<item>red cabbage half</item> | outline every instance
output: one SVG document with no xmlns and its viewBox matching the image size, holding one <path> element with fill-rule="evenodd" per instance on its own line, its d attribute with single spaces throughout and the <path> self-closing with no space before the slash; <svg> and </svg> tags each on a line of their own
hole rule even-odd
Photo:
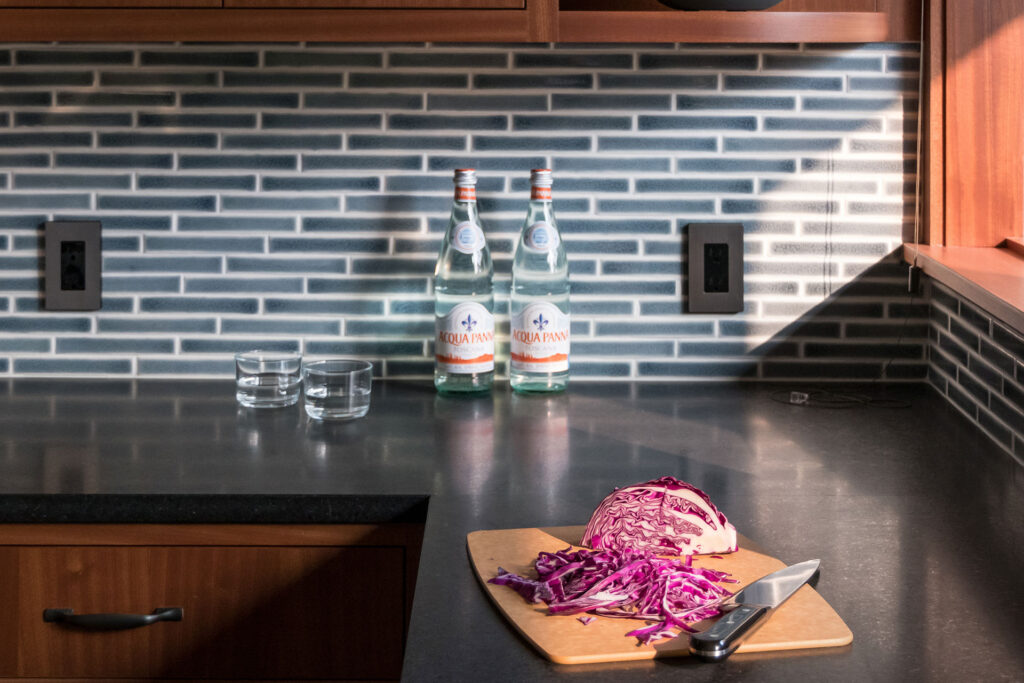
<svg viewBox="0 0 1024 683">
<path fill-rule="evenodd" d="M 737 549 L 736 530 L 702 490 L 668 475 L 648 482 L 624 487 L 613 491 L 596 509 L 585 530 L 582 545 L 595 549 L 646 549 L 658 554 L 682 555 L 731 552 Z"/>
<path fill-rule="evenodd" d="M 625 634 L 637 637 L 640 644 L 648 644 L 658 639 L 676 636 L 680 630 L 694 632 L 689 624 L 718 615 L 717 605 L 732 593 L 718 584 L 722 582 L 736 583 L 726 573 L 691 565 L 690 559 L 660 558 L 647 550 L 572 551 L 571 547 L 555 553 L 541 552 L 535 562 L 538 579 L 534 580 L 499 569 L 497 577 L 490 579 L 489 583 L 510 586 L 530 602 L 547 602 L 549 613 L 569 615 L 584 613 L 648 621 L 647 625 Z"/>
</svg>

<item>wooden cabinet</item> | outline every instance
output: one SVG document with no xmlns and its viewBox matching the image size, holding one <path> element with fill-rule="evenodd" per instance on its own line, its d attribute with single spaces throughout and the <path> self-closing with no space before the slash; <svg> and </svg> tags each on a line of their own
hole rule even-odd
<svg viewBox="0 0 1024 683">
<path fill-rule="evenodd" d="M 39 678 L 330 679 L 398 679 L 422 529 L 413 524 L 374 526 L 202 526 L 146 527 L 61 526 L 0 528 L 0 605 L 0 677 Z M 76 615 L 101 613 L 146 614 L 170 606 L 183 609 L 182 619 L 123 630 L 97 631 L 43 621 L 44 609 L 72 609 Z"/>
<path fill-rule="evenodd" d="M 653 0 L 0 0 L 0 41 L 125 41 L 189 41 L 510 42 L 853 42 L 917 40 L 920 0 L 785 0 L 772 10 L 759 12 L 686 12 L 670 10 Z"/>
</svg>

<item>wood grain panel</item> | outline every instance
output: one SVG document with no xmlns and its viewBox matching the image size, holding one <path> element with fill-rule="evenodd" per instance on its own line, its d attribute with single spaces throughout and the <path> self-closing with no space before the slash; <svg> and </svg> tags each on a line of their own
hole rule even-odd
<svg viewBox="0 0 1024 683">
<path fill-rule="evenodd" d="M 222 0 L 0 0 L 0 7 L 15 8 L 33 8 L 37 9 L 52 8 L 173 8 L 222 8 Z"/>
<path fill-rule="evenodd" d="M 525 7 L 525 0 L 224 0 L 224 6 L 231 8 L 290 8 L 294 9 L 321 8 L 349 9 L 354 8 L 401 9 L 521 9 Z"/>
<path fill-rule="evenodd" d="M 806 11 L 821 12 L 876 12 L 876 0 L 783 0 L 780 4 L 763 11 L 802 12 Z M 561 0 L 560 7 L 563 11 L 666 11 L 673 12 L 677 10 L 662 4 L 657 0 Z"/>
<path fill-rule="evenodd" d="M 921 147 L 925 157 L 923 166 L 922 193 L 923 208 L 921 230 L 916 240 L 923 244 L 943 245 L 945 238 L 944 230 L 945 208 L 945 77 L 944 0 L 926 0 L 926 25 L 923 47 L 924 71 L 923 76 L 926 80 L 926 90 L 922 105 L 924 143 Z"/>
<path fill-rule="evenodd" d="M 195 525 L 121 524 L 0 524 L 0 546 L 7 545 L 23 546 L 30 545 L 98 545 L 121 546 L 141 545 L 236 546 L 270 546 L 274 545 L 303 546 L 404 545 L 417 542 L 422 535 L 423 525 L 408 523 L 391 524 L 299 525 L 199 524 Z"/>
<path fill-rule="evenodd" d="M 947 246 L 993 247 L 1007 236 L 1024 234 L 1024 121 L 1020 113 L 1024 96 L 1024 0 L 988 0 L 975 3 L 952 2 L 946 4 L 945 183 L 945 242 Z"/>
<path fill-rule="evenodd" d="M 657 12 L 617 12 L 581 11 L 559 13 L 559 40 L 565 42 L 706 42 L 870 42 L 886 40 L 889 33 L 886 15 L 872 12 L 849 13 L 835 12 L 677 12 L 668 14 Z"/>
<path fill-rule="evenodd" d="M 496 19 L 494 10 L 418 10 L 414 12 L 362 9 L 342 10 L 310 9 L 299 12 L 288 9 L 183 9 L 179 10 L 145 9 L 46 10 L 34 9 L 0 9 L 0 41 L 38 41 L 123 42 L 128 35 L 135 42 L 166 41 L 226 41 L 237 42 L 260 41 L 403 42 L 525 42 L 551 39 L 530 32 L 540 25 L 531 8 L 543 4 L 531 0 L 527 10 L 503 10 Z"/>
<path fill-rule="evenodd" d="M 337 548 L 306 547 L 262 548 L 84 546 L 80 547 L 35 547 L 19 549 L 19 675 L 33 677 L 322 678 L 397 678 L 400 674 L 404 617 L 402 548 L 389 547 Z M 127 631 L 87 632 L 41 622 L 41 610 L 52 607 L 74 608 L 77 613 L 120 612 L 145 613 L 167 605 L 184 607 L 184 619 Z"/>
<path fill-rule="evenodd" d="M 5 615 L 16 614 L 19 607 L 18 554 L 17 549 L 9 548 L 0 548 L 0 609 L 4 610 L 0 614 L 0 676 L 13 676 L 17 674 L 17 648 L 18 644 L 17 629 L 17 620 L 10 618 L 4 618 Z"/>
</svg>

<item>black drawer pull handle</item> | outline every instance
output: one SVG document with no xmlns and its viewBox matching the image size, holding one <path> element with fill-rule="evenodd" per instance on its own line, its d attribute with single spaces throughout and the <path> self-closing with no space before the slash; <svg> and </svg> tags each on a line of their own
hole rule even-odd
<svg viewBox="0 0 1024 683">
<path fill-rule="evenodd" d="M 111 613 L 83 614 L 75 615 L 73 609 L 44 609 L 43 614 L 43 622 L 57 623 L 89 630 L 100 631 L 122 630 L 135 628 L 150 625 L 160 621 L 183 621 L 183 609 L 179 607 L 157 608 L 150 614 L 125 614 Z"/>
</svg>

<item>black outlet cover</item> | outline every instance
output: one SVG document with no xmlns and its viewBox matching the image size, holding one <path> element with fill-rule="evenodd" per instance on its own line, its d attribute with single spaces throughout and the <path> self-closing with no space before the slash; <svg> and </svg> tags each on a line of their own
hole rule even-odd
<svg viewBox="0 0 1024 683">
<path fill-rule="evenodd" d="M 739 223 L 692 223 L 687 226 L 688 244 L 688 257 L 687 310 L 692 313 L 736 313 L 744 310 L 743 257 L 743 226 Z"/>
</svg>

